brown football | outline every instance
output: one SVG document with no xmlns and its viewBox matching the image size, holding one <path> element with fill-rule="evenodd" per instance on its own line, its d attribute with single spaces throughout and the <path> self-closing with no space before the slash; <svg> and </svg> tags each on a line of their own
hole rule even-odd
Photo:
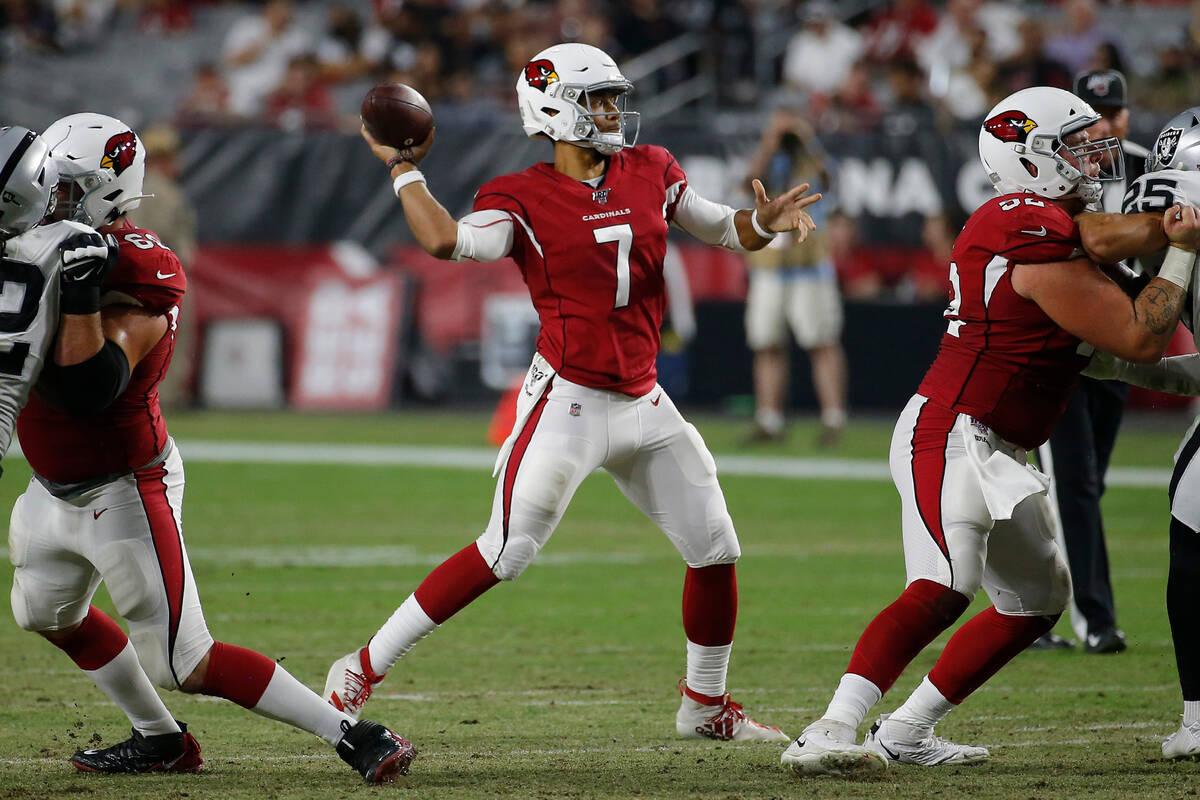
<svg viewBox="0 0 1200 800">
<path fill-rule="evenodd" d="M 433 116 L 429 104 L 420 93 L 405 84 L 395 83 L 376 86 L 368 91 L 361 105 L 361 118 L 370 135 L 381 143 L 397 148 L 406 148 L 421 144 L 429 134 L 433 126 Z"/>
</svg>

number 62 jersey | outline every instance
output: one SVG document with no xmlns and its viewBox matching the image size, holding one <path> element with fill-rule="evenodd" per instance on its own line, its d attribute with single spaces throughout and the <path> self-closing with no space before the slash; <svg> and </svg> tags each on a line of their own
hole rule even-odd
<svg viewBox="0 0 1200 800">
<path fill-rule="evenodd" d="M 32 229 L 4 241 L 0 266 L 0 455 L 5 454 L 10 446 L 18 414 L 27 402 L 31 388 L 36 382 L 53 345 L 58 326 L 59 312 L 59 274 L 61 259 L 58 248 L 63 239 L 81 232 L 94 232 L 91 228 L 75 222 L 62 221 Z"/>
<path fill-rule="evenodd" d="M 951 299 L 944 315 L 949 322 L 936 357 L 917 392 L 946 408 L 977 418 L 1007 440 L 1030 451 L 1047 439 L 1077 383 L 1079 372 L 1089 361 L 1091 350 L 1076 337 L 1058 326 L 1036 303 L 1017 294 L 1010 281 L 1013 264 L 1046 264 L 1070 259 L 1082 254 L 1079 230 L 1071 216 L 1059 205 L 1030 194 L 1009 194 L 989 200 L 973 213 L 955 242 L 950 267 Z"/>
</svg>

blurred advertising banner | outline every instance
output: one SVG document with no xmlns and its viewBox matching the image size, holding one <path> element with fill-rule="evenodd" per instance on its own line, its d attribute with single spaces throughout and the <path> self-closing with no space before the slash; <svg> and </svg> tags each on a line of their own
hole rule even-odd
<svg viewBox="0 0 1200 800">
<path fill-rule="evenodd" d="M 281 137 L 278 131 L 251 129 L 198 129 L 185 132 L 184 189 L 198 207 L 202 241 L 308 243 L 342 240 L 357 241 L 381 259 L 393 246 L 413 243 L 384 169 L 358 136 L 325 131 L 295 132 Z M 826 188 L 830 209 L 836 204 L 859 221 L 864 241 L 881 244 L 920 244 L 920 218 L 938 213 L 956 217 L 975 208 L 992 193 L 976 153 L 978 131 L 973 126 L 937 136 L 924 129 L 824 137 L 832 186 Z M 470 211 L 476 188 L 497 175 L 518 171 L 552 156 L 548 142 L 525 137 L 515 119 L 490 117 L 487 121 L 439 119 L 435 144 L 422 166 L 434 194 L 455 218 Z M 666 146 L 682 164 L 694 189 L 710 199 L 747 206 L 745 165 L 762 132 L 759 116 L 726 116 L 711 128 L 661 120 L 644 128 L 638 141 Z"/>
<path fill-rule="evenodd" d="M 395 269 L 384 270 L 360 247 L 343 242 L 330 245 L 290 246 L 266 245 L 203 245 L 189 274 L 191 306 L 201 337 L 199 352 L 200 396 L 224 406 L 272 404 L 262 384 L 286 387 L 286 403 L 300 409 L 371 410 L 389 407 L 403 363 L 402 335 L 409 314 L 410 290 L 407 276 Z M 274 320 L 282 334 L 281 347 L 273 347 L 261 320 Z"/>
</svg>

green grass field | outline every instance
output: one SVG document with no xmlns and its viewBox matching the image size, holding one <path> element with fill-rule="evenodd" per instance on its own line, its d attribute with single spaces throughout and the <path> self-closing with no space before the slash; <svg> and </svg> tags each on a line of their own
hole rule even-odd
<svg viewBox="0 0 1200 800">
<path fill-rule="evenodd" d="M 127 737 L 128 722 L 62 654 L 10 621 L 0 624 L 0 798 L 325 798 L 397 795 L 422 798 L 529 797 L 909 798 L 1194 797 L 1200 765 L 1161 761 L 1158 742 L 1178 724 L 1180 699 L 1164 606 L 1167 559 L 1165 489 L 1112 488 L 1104 501 L 1115 587 L 1130 650 L 1114 657 L 1065 652 L 1023 654 L 945 721 L 939 733 L 992 748 L 991 762 L 975 768 L 893 768 L 875 780 L 799 779 L 779 767 L 780 746 L 719 744 L 677 738 L 672 727 L 684 654 L 679 612 L 683 565 L 664 537 L 599 473 L 586 482 L 540 560 L 518 582 L 498 586 L 417 647 L 384 682 L 366 713 L 411 738 L 421 752 L 409 777 L 389 787 L 366 788 L 322 741 L 222 702 L 170 693 L 167 702 L 204 747 L 205 771 L 197 776 L 104 777 L 77 774 L 66 760 L 75 748 Z M 365 641 L 435 563 L 472 540 L 486 523 L 494 483 L 484 469 L 189 462 L 185 531 L 208 622 L 216 638 L 263 651 L 318 690 L 331 660 Z M 754 716 L 794 734 L 823 710 L 863 626 L 903 588 L 897 502 L 891 483 L 728 476 L 722 479 L 745 552 L 739 566 L 741 608 L 729 688 Z M 421 412 L 383 417 L 203 414 L 175 415 L 171 426 L 188 459 L 188 443 L 208 440 L 481 446 L 485 417 Z M 1167 467 L 1187 420 L 1176 418 L 1124 431 L 1115 460 L 1125 466 Z M 811 426 L 797 425 L 789 443 L 777 449 L 737 450 L 741 423 L 699 418 L 698 424 L 716 454 L 813 456 Z M 891 420 L 856 424 L 837 458 L 885 459 Z M 914 663 L 877 710 L 891 711 L 931 666 L 944 637 Z M 9 458 L 0 485 L 0 506 L 8 508 L 29 477 L 24 461 Z"/>
</svg>

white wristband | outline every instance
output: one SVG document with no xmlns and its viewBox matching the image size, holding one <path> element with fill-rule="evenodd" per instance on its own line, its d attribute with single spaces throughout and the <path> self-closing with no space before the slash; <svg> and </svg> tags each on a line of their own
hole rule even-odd
<svg viewBox="0 0 1200 800">
<path fill-rule="evenodd" d="M 1174 284 L 1185 290 L 1189 287 L 1192 278 L 1197 253 L 1169 245 L 1167 252 L 1157 276 Z"/>
<path fill-rule="evenodd" d="M 750 221 L 753 229 L 760 238 L 770 240 L 775 238 L 777 234 L 776 232 L 770 232 L 764 229 L 760 224 L 758 220 L 758 210 L 754 209 L 751 216 Z"/>
<path fill-rule="evenodd" d="M 425 183 L 426 181 L 425 176 L 418 170 L 414 169 L 401 174 L 393 182 L 393 191 L 399 198 L 400 190 L 406 186 L 416 182 Z"/>
</svg>

